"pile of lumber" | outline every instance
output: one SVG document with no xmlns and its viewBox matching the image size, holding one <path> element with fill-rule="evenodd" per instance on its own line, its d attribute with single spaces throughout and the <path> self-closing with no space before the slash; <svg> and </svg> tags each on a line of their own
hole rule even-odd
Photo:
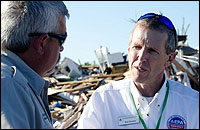
<svg viewBox="0 0 200 130">
<path fill-rule="evenodd" d="M 50 110 L 54 123 L 54 127 L 57 128 L 67 129 L 71 128 L 75 128 L 77 127 L 77 123 L 84 108 L 93 92 L 99 87 L 103 86 L 105 84 L 119 80 L 124 79 L 125 77 L 125 73 L 117 73 L 115 74 L 95 74 L 91 75 L 88 79 L 84 80 L 77 81 L 59 82 L 54 78 L 53 77 L 49 77 L 50 83 L 51 81 L 50 86 L 48 89 L 49 107 L 51 111 Z"/>
<path fill-rule="evenodd" d="M 94 91 L 99 87 L 101 87 L 106 84 L 112 82 L 116 81 L 121 80 L 127 77 L 131 77 L 129 71 L 124 72 L 125 70 L 121 71 L 122 69 L 119 71 L 117 70 L 118 68 L 114 68 L 114 71 L 112 67 L 112 71 L 115 72 L 119 72 L 121 73 L 105 74 L 100 73 L 87 76 L 86 75 L 83 79 L 76 81 L 59 82 L 58 80 L 52 77 L 48 77 L 51 83 L 49 88 L 48 89 L 49 106 L 50 108 L 55 128 L 69 129 L 70 128 L 77 128 L 77 124 L 83 110 L 89 99 Z M 190 87 L 198 91 L 199 91 L 199 63 L 195 66 L 190 66 L 191 63 L 187 61 L 176 58 L 173 62 L 165 71 L 169 79 L 177 81 L 182 83 L 186 86 Z M 126 68 L 124 67 L 123 67 L 119 66 L 119 68 Z M 184 73 L 184 77 L 183 79 L 183 75 Z M 180 74 L 181 71 L 181 76 Z M 184 79 L 189 79 L 187 80 Z"/>
</svg>

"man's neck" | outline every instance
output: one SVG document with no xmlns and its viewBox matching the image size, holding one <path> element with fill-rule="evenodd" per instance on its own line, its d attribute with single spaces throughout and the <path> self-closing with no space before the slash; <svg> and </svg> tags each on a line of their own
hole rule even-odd
<svg viewBox="0 0 200 130">
<path fill-rule="evenodd" d="M 134 83 L 136 87 L 143 96 L 148 97 L 152 97 L 159 91 L 163 84 L 165 80 L 164 74 L 163 77 L 161 81 L 157 81 L 152 84 L 139 83 L 135 82 Z"/>
</svg>

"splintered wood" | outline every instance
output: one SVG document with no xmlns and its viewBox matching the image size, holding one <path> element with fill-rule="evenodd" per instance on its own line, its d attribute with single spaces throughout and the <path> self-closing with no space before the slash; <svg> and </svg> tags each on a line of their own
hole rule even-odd
<svg viewBox="0 0 200 130">
<path fill-rule="evenodd" d="M 59 82 L 59 81 L 52 77 L 49 77 L 50 83 L 50 87 L 49 85 L 48 92 L 49 106 L 53 120 L 54 126 L 56 128 L 69 129 L 73 128 L 76 129 L 78 121 L 85 106 L 89 100 L 94 91 L 99 87 L 100 87 L 108 83 L 124 79 L 125 77 L 130 79 L 131 75 L 129 70 L 124 73 L 104 74 L 93 74 L 89 76 L 87 76 L 82 79 L 78 81 Z M 199 73 L 192 74 L 189 70 L 191 68 L 185 68 L 179 63 L 175 60 L 172 64 L 172 65 L 165 69 L 167 75 L 169 79 L 177 81 L 177 80 L 180 76 L 178 75 L 179 70 L 185 72 L 188 76 L 190 80 L 191 86 L 195 90 L 199 91 Z M 195 67 L 191 69 L 195 72 Z M 196 67 L 199 71 L 198 67 L 200 66 Z"/>
<path fill-rule="evenodd" d="M 48 89 L 49 106 L 50 108 L 52 117 L 54 121 L 54 127 L 64 129 L 75 128 L 77 127 L 77 123 L 79 119 L 84 108 L 93 92 L 99 87 L 104 85 L 105 84 L 119 80 L 124 79 L 125 75 L 122 73 L 118 73 L 116 74 L 98 74 L 90 76 L 87 80 L 73 81 L 63 82 L 59 82 L 52 78 L 49 80 L 51 81 L 50 86 Z"/>
</svg>

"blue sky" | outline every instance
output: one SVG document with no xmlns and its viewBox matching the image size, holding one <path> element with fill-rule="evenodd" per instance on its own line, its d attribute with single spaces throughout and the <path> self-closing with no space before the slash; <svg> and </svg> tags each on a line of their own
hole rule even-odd
<svg viewBox="0 0 200 130">
<path fill-rule="evenodd" d="M 136 20 L 142 15 L 149 12 L 159 13 L 160 11 L 164 15 L 171 19 L 178 32 L 179 29 L 179 34 L 182 34 L 183 16 L 185 20 L 184 29 L 185 31 L 189 23 L 190 24 L 189 28 L 187 32 L 188 38 L 186 42 L 193 48 L 197 48 L 199 44 L 199 1 L 64 1 L 69 11 L 70 15 L 70 19 L 66 21 L 68 37 L 64 45 L 64 50 L 61 54 L 61 61 L 66 57 L 70 58 L 79 64 L 79 59 L 82 64 L 86 62 L 93 63 L 94 60 L 98 65 L 98 62 L 94 52 L 97 49 L 101 47 L 99 46 L 107 47 L 110 53 L 122 52 L 127 55 L 127 50 L 130 33 L 135 23 L 130 22 L 130 18 Z"/>
</svg>

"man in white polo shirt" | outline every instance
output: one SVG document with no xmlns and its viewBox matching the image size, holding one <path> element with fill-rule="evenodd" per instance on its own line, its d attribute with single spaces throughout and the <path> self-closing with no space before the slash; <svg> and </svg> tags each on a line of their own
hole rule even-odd
<svg viewBox="0 0 200 130">
<path fill-rule="evenodd" d="M 78 122 L 78 128 L 98 128 L 102 129 L 106 128 L 117 129 L 119 128 L 124 129 L 189 129 L 195 129 L 199 128 L 199 92 L 198 92 L 179 83 L 168 79 L 166 74 L 164 72 L 165 68 L 171 65 L 176 56 L 177 38 L 176 31 L 171 21 L 167 17 L 152 13 L 148 13 L 139 18 L 131 34 L 128 48 L 129 64 L 129 68 L 131 73 L 131 77 L 123 80 L 107 84 L 99 88 L 94 92 L 86 106 Z"/>
</svg>

